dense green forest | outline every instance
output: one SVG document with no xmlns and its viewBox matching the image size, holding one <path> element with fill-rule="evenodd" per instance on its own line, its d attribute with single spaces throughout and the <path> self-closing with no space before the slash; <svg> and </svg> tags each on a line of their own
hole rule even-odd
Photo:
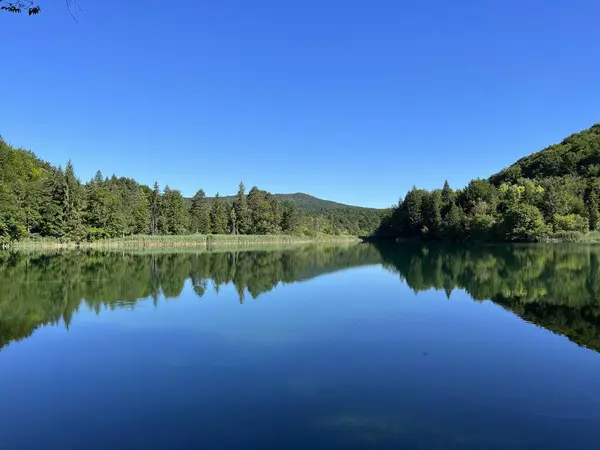
<svg viewBox="0 0 600 450">
<path fill-rule="evenodd" d="M 369 235 L 379 226 L 383 210 L 353 207 L 325 201 L 301 194 L 275 195 L 253 186 L 246 194 L 244 184 L 240 183 L 237 195 L 228 200 L 218 195 L 209 199 L 201 188 L 192 199 L 185 199 L 180 192 L 167 186 L 162 191 L 156 183 L 152 188 L 128 178 L 105 177 L 99 172 L 88 183 L 80 183 L 70 162 L 63 168 L 55 167 L 37 158 L 32 152 L 13 148 L 0 138 L 0 244 L 27 238 L 47 237 L 65 241 L 95 240 L 139 234 L 170 235 L 195 233 L 206 234 L 286 234 L 311 236 L 324 235 Z"/>
<path fill-rule="evenodd" d="M 514 164 L 487 179 L 474 179 L 464 189 L 453 190 L 446 181 L 442 189 L 429 191 L 413 187 L 382 222 L 377 234 L 386 237 L 460 241 L 469 240 L 494 241 L 522 241 L 585 240 L 590 238 L 591 233 L 599 229 L 600 181 L 600 123 L 588 129 L 570 136 L 560 143 L 521 159 Z M 594 233 L 594 239 L 600 237 L 599 233 Z"/>
<path fill-rule="evenodd" d="M 446 182 L 442 188 L 430 191 L 414 187 L 390 210 L 360 208 L 322 200 L 303 194 L 274 194 L 252 187 L 247 193 L 242 182 L 236 195 L 207 197 L 202 188 L 190 199 L 184 198 L 179 191 L 170 188 L 148 187 L 128 178 L 105 177 L 99 172 L 88 183 L 80 183 L 70 162 L 63 170 L 40 160 L 31 152 L 13 148 L 0 139 L 0 244 L 25 238 L 47 237 L 72 241 L 94 240 L 142 234 L 165 235 L 190 234 L 285 234 L 309 236 L 341 234 L 416 239 L 462 241 L 515 241 L 600 240 L 600 123 L 541 151 L 524 158 L 488 179 L 475 179 L 462 189 L 453 190 Z"/>
<path fill-rule="evenodd" d="M 465 290 L 474 300 L 483 301 L 488 299 L 528 321 L 565 336 L 580 345 L 600 351 L 600 248 L 594 246 L 562 245 L 471 246 L 437 245 L 383 245 L 357 244 L 348 246 L 311 246 L 269 251 L 161 253 L 88 252 L 78 251 L 49 254 L 0 253 L 0 348 L 15 340 L 26 338 L 39 326 L 63 322 L 68 326 L 79 307 L 87 307 L 98 312 L 105 308 L 134 307 L 140 299 L 178 298 L 184 291 L 186 280 L 190 280 L 193 294 L 202 298 L 209 290 L 217 292 L 227 284 L 235 286 L 241 304 L 249 298 L 255 299 L 282 283 L 293 283 L 343 269 L 368 265 L 381 264 L 395 274 L 415 292 L 431 289 L 444 290 L 450 298 L 454 289 Z"/>
</svg>

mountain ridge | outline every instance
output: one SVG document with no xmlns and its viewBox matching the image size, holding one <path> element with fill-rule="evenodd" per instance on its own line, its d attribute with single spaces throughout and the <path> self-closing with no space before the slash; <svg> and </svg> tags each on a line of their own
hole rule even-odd
<svg viewBox="0 0 600 450">
<path fill-rule="evenodd" d="M 320 198 L 313 195 L 301 192 L 297 192 L 293 193 L 277 193 L 271 194 L 280 201 L 290 201 L 296 204 L 299 209 L 305 212 L 312 213 L 322 211 L 328 211 L 344 209 L 350 209 L 359 211 L 385 211 L 387 208 L 377 208 L 346 204 Z M 221 196 L 221 199 L 231 202 L 237 197 L 234 195 L 229 195 L 227 196 Z M 207 197 L 207 201 L 213 201 L 215 197 Z M 191 198 L 186 198 L 186 200 L 191 202 Z"/>
</svg>

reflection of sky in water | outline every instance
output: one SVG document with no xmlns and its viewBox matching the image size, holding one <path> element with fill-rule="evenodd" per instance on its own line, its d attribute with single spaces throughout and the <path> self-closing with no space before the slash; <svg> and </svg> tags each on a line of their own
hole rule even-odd
<svg viewBox="0 0 600 450">
<path fill-rule="evenodd" d="M 513 315 L 490 302 L 473 302 L 465 292 L 455 291 L 449 301 L 441 290 L 414 294 L 392 274 L 375 266 L 343 271 L 296 284 L 282 285 L 253 301 L 249 295 L 241 306 L 233 286 L 222 286 L 218 295 L 209 288 L 202 299 L 194 295 L 189 282 L 179 299 L 160 300 L 156 308 L 151 299 L 137 303 L 134 310 L 118 309 L 97 314 L 82 306 L 66 334 L 63 326 L 41 328 L 32 338 L 10 345 L 0 353 L 0 371 L 3 375 L 0 398 L 12 408 L 2 410 L 0 435 L 11 449 L 82 448 L 189 448 L 193 444 L 208 448 L 295 448 L 282 442 L 293 442 L 303 448 L 396 448 L 403 443 L 409 448 L 565 448 L 591 449 L 600 421 L 600 357 Z M 38 431 L 35 435 L 7 425 L 18 422 Z"/>
</svg>

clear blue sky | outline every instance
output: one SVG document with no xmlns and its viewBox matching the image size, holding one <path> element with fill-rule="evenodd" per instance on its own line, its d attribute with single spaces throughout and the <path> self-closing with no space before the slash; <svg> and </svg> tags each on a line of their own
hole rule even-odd
<svg viewBox="0 0 600 450">
<path fill-rule="evenodd" d="M 245 0 L 115 1 L 79 0 L 83 9 L 76 25 L 60 0 L 39 0 L 44 12 L 36 17 L 0 15 L 2 38 L 0 81 L 0 134 L 13 145 L 28 148 L 56 165 L 71 159 L 80 178 L 88 181 L 99 168 L 106 175 L 130 176 L 150 185 L 155 179 L 190 196 L 201 186 L 209 193 L 233 194 L 239 181 L 275 192 L 304 192 L 345 203 L 387 207 L 413 185 L 434 189 L 448 179 L 454 187 L 464 186 L 471 178 L 488 176 L 517 159 L 600 121 L 600 4 L 599 0 L 381 1 L 351 0 Z"/>
</svg>

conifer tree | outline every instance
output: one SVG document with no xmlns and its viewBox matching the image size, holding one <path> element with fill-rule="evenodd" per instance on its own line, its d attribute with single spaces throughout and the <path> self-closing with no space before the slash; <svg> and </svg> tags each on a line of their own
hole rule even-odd
<svg viewBox="0 0 600 450">
<path fill-rule="evenodd" d="M 158 184 L 159 183 L 155 181 L 152 192 L 150 198 L 150 233 L 153 235 L 159 234 L 160 230 L 160 222 L 161 202 L 161 198 L 160 189 Z"/>
<path fill-rule="evenodd" d="M 163 193 L 161 204 L 161 215 L 162 233 L 172 235 L 183 234 L 188 227 L 188 213 L 184 199 L 180 192 L 176 190 L 173 190 L 166 186 Z"/>
<path fill-rule="evenodd" d="M 75 175 L 72 163 L 69 161 L 66 167 L 64 177 L 64 215 L 65 235 L 71 240 L 78 242 L 85 238 L 86 234 L 86 230 L 83 223 L 83 191 L 79 181 Z"/>
<path fill-rule="evenodd" d="M 60 166 L 48 179 L 44 187 L 44 200 L 42 208 L 42 216 L 43 218 L 41 228 L 42 234 L 46 236 L 55 237 L 59 238 L 64 236 L 66 231 L 65 220 L 65 212 L 67 201 L 66 194 L 67 190 L 64 173 Z"/>
<path fill-rule="evenodd" d="M 248 207 L 247 199 L 245 193 L 245 187 L 243 183 L 244 182 L 240 182 L 237 195 L 233 203 L 233 208 L 235 213 L 236 225 L 236 234 L 248 234 L 250 230 L 250 213 Z"/>
<path fill-rule="evenodd" d="M 196 192 L 192 200 L 190 211 L 190 230 L 194 233 L 209 234 L 211 230 L 210 221 L 210 205 L 209 205 L 204 191 L 201 189 Z"/>
<path fill-rule="evenodd" d="M 441 193 L 442 209 L 441 213 L 444 217 L 450 210 L 451 206 L 454 201 L 454 193 L 449 184 L 447 180 L 445 180 Z"/>
<path fill-rule="evenodd" d="M 216 193 L 215 197 L 211 206 L 210 215 L 211 230 L 212 234 L 227 234 L 228 226 L 228 218 L 226 206 L 224 202 L 219 193 Z"/>
<path fill-rule="evenodd" d="M 288 234 L 293 234 L 297 233 L 300 225 L 300 219 L 296 205 L 290 201 L 286 201 L 282 203 L 282 207 L 281 228 L 283 233 Z"/>
</svg>

